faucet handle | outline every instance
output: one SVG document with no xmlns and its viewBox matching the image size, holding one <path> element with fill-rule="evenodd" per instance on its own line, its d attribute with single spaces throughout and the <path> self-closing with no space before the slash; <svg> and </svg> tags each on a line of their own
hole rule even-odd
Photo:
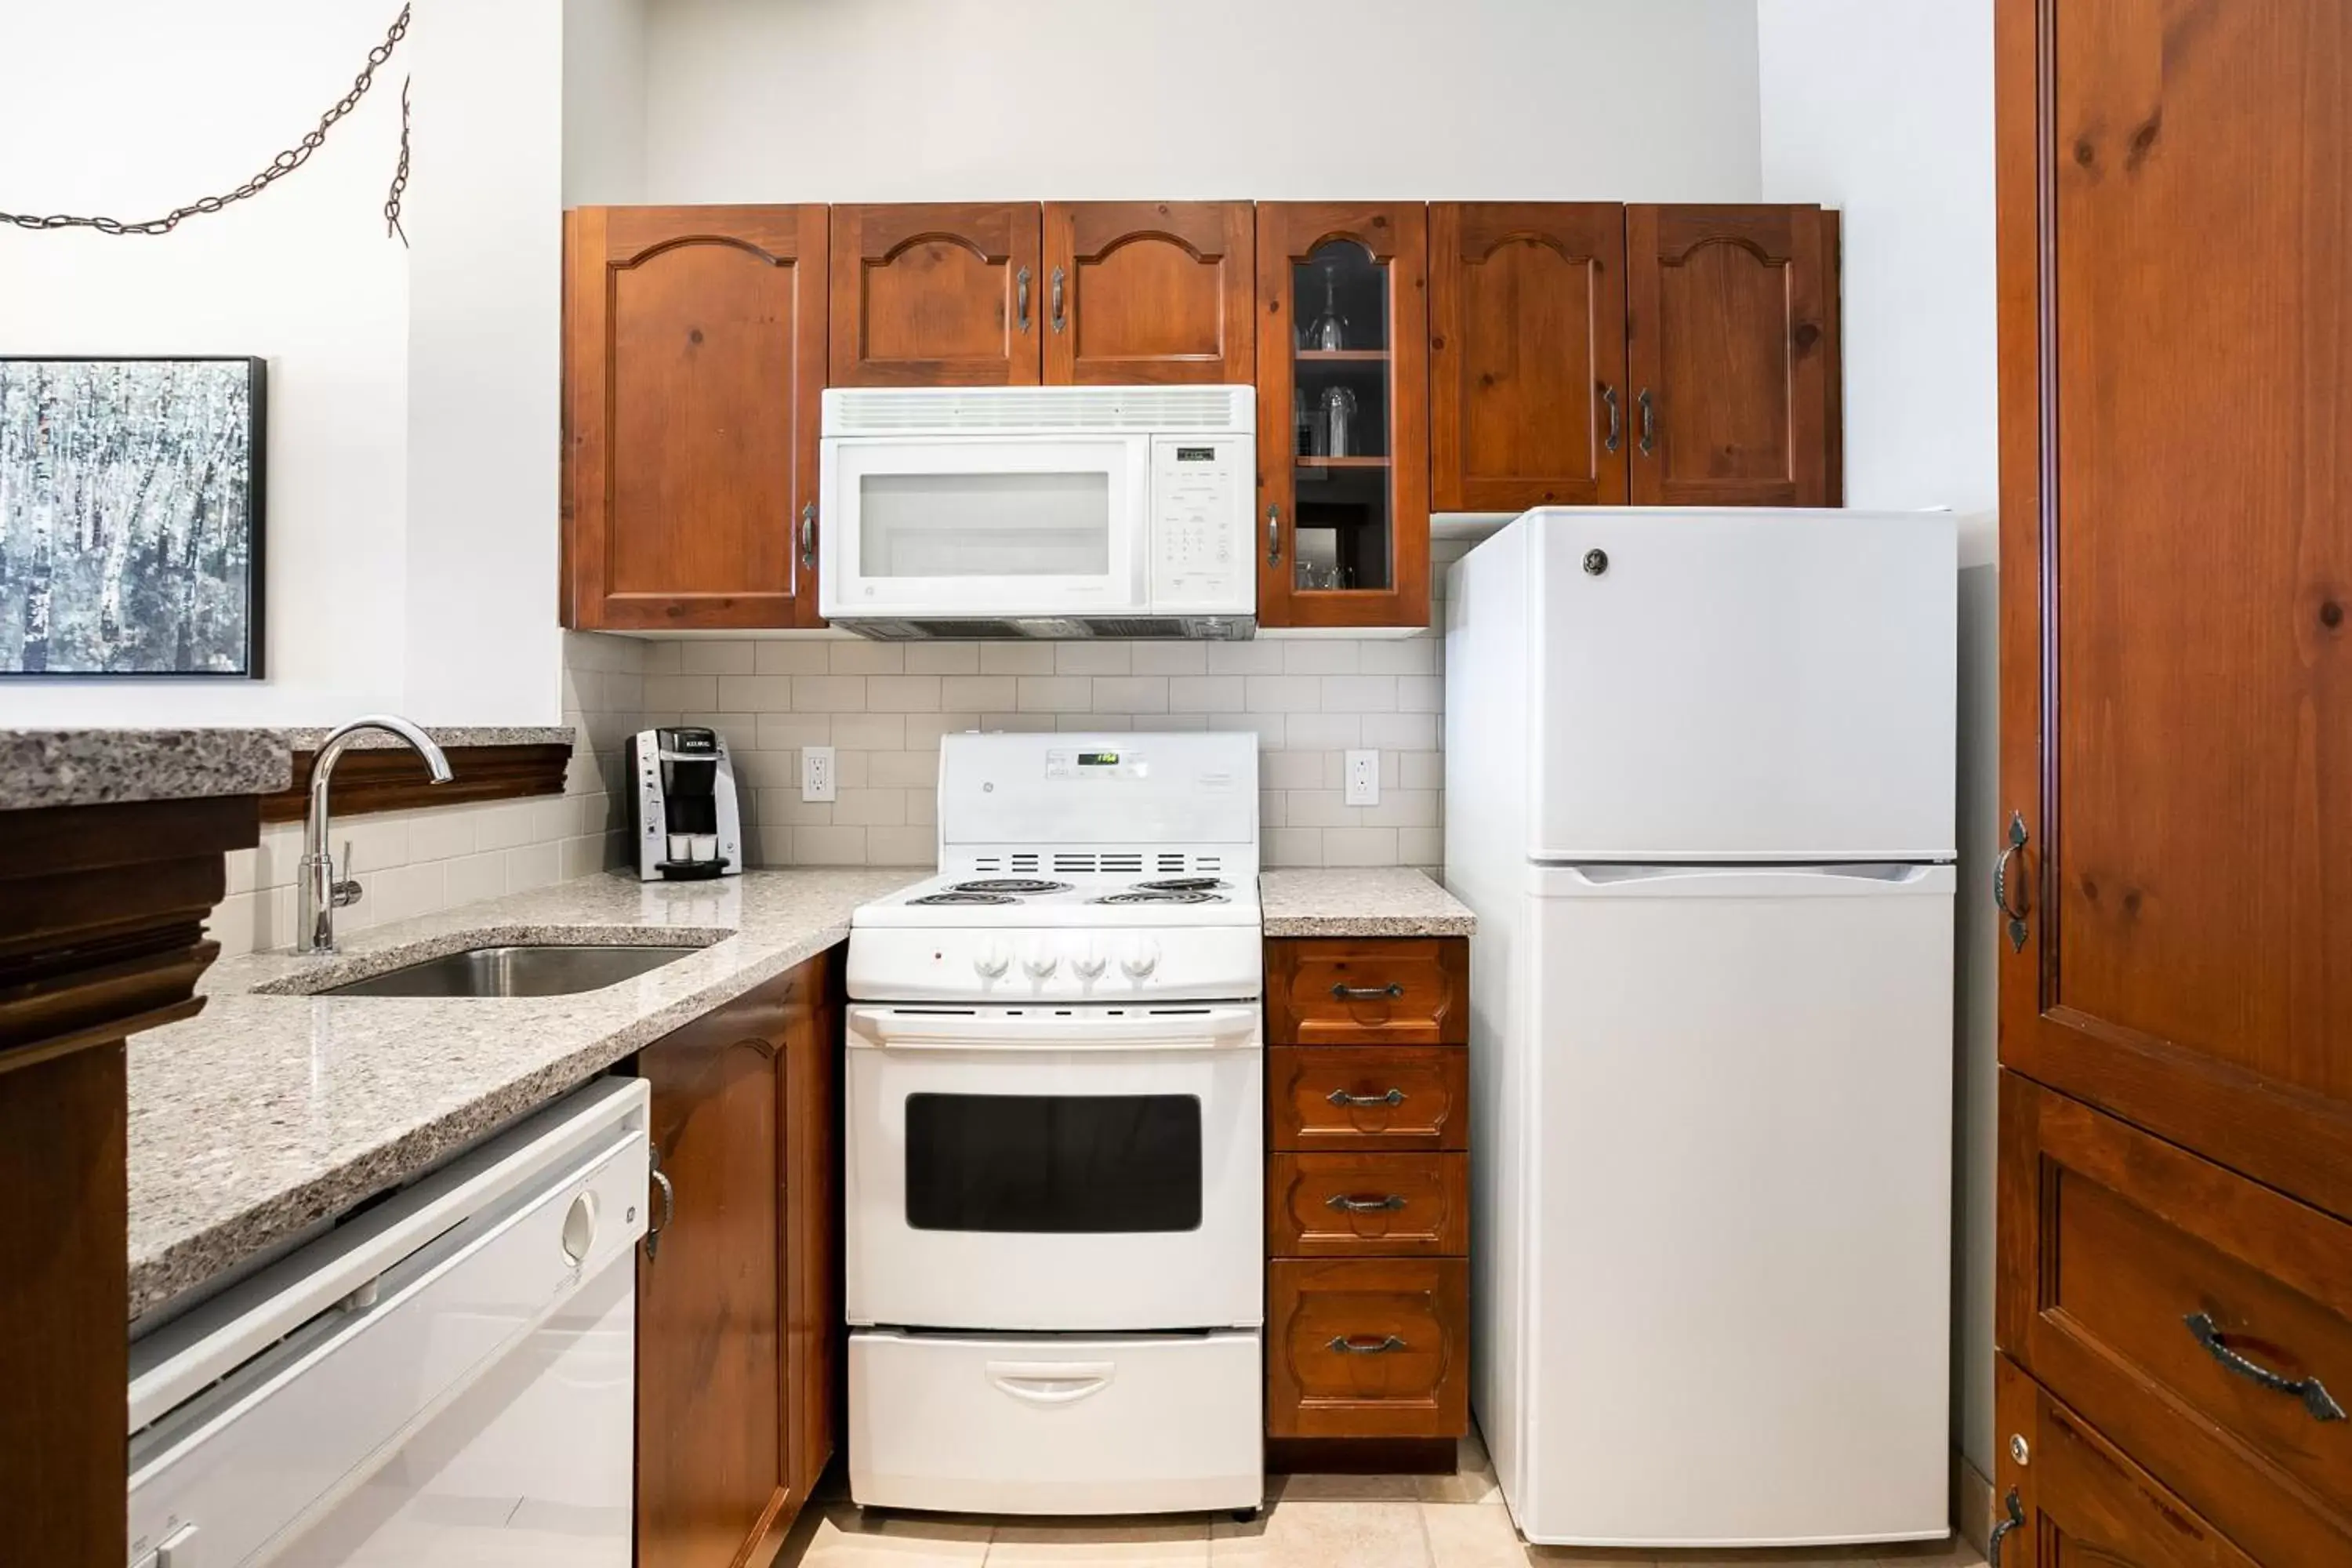
<svg viewBox="0 0 2352 1568">
<path fill-rule="evenodd" d="M 363 891 L 362 885 L 351 875 L 352 856 L 352 841 L 345 839 L 343 846 L 343 855 L 339 866 L 331 866 L 330 872 L 332 905 L 336 908 L 344 908 L 360 901 Z M 333 873 L 339 868 L 344 873 L 341 879 L 336 879 Z"/>
</svg>

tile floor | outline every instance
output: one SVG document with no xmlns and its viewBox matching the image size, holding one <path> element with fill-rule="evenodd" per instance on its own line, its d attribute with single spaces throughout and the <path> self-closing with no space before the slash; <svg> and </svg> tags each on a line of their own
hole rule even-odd
<svg viewBox="0 0 2352 1568">
<path fill-rule="evenodd" d="M 777 1568 L 1202 1568 L 1208 1564 L 1250 1564 L 1262 1568 L 1712 1568 L 1769 1563 L 1780 1568 L 1836 1564 L 1843 1568 L 1968 1568 L 1984 1560 L 1958 1542 L 1892 1548 L 1780 1550 L 1740 1553 L 1619 1552 L 1528 1546 L 1519 1539 L 1503 1505 L 1485 1451 L 1475 1436 L 1465 1440 L 1459 1474 L 1446 1477 L 1290 1476 L 1276 1478 L 1273 1507 L 1256 1521 L 1238 1524 L 1224 1513 L 1133 1521 L 1000 1520 L 981 1516 L 888 1515 L 869 1523 L 845 1500 L 820 1504 L 804 1513 L 777 1561 Z"/>
</svg>

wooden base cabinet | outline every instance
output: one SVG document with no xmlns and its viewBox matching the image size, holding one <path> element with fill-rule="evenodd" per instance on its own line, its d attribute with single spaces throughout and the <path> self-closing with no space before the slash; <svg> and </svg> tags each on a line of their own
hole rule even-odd
<svg viewBox="0 0 2352 1568">
<path fill-rule="evenodd" d="M 1451 1441 L 1468 1430 L 1468 1130 L 1466 1110 L 1466 939 L 1274 939 L 1267 942 L 1267 1436 L 1276 1444 L 1310 1439 L 1316 1467 L 1350 1468 L 1349 1444 L 1380 1463 L 1450 1463 Z"/>
<path fill-rule="evenodd" d="M 651 1228 L 638 1258 L 636 1564 L 641 1568 L 730 1568 L 762 1562 L 803 1505 L 833 1451 L 838 1282 L 837 1152 L 839 1026 L 835 956 L 828 952 L 685 1026 L 640 1053 L 637 1070 L 651 1085 L 655 1188 Z"/>
</svg>

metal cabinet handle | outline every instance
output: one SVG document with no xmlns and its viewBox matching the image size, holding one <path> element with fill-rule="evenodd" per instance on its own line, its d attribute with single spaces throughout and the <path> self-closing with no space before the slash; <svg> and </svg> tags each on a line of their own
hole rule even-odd
<svg viewBox="0 0 2352 1568">
<path fill-rule="evenodd" d="M 1024 334 L 1030 331 L 1031 321 L 1030 301 L 1031 270 L 1024 266 L 1016 272 L 1017 303 L 1016 320 L 1018 330 Z"/>
<path fill-rule="evenodd" d="M 1407 1200 L 1402 1195 L 1391 1194 L 1376 1198 L 1357 1197 L 1342 1194 L 1334 1194 L 1326 1199 L 1327 1206 L 1337 1211 L 1357 1214 L 1400 1211 L 1407 1205 Z"/>
<path fill-rule="evenodd" d="M 660 1224 L 649 1223 L 646 1235 L 646 1253 L 649 1263 L 657 1256 L 659 1237 L 675 1218 L 676 1197 L 674 1185 L 656 1163 L 649 1168 L 650 1179 L 659 1187 L 662 1196 Z"/>
<path fill-rule="evenodd" d="M 814 570 L 816 564 L 815 527 L 816 502 L 813 500 L 805 503 L 800 517 L 799 538 L 801 563 L 804 569 Z"/>
<path fill-rule="evenodd" d="M 1364 1096 L 1352 1094 L 1343 1089 L 1335 1089 L 1326 1098 L 1328 1103 L 1340 1107 L 1354 1107 L 1393 1106 L 1402 1103 L 1406 1097 L 1401 1089 L 1391 1088 L 1385 1094 L 1375 1096 Z"/>
<path fill-rule="evenodd" d="M 2000 1568 L 2002 1542 L 2007 1535 L 2025 1523 L 2018 1489 L 2013 1487 L 2008 1491 L 2005 1500 L 2006 1517 L 1995 1524 L 1988 1540 L 1987 1553 L 1987 1568 Z"/>
<path fill-rule="evenodd" d="M 1331 988 L 1331 994 L 1336 1000 L 1370 1000 L 1400 997 L 1404 994 L 1402 983 L 1391 983 L 1383 986 L 1349 986 L 1343 984 L 1335 984 Z"/>
<path fill-rule="evenodd" d="M 1617 393 L 1613 385 L 1603 384 L 1601 387 L 1601 397 L 1608 414 L 1608 426 L 1604 442 L 1604 451 L 1614 454 L 1619 449 L 1622 439 L 1622 418 Z"/>
<path fill-rule="evenodd" d="M 1328 1342 L 1328 1348 L 1335 1352 L 1351 1354 L 1379 1354 L 1408 1349 L 1406 1342 L 1392 1333 L 1375 1342 L 1369 1342 L 1346 1335 L 1335 1335 Z"/>
<path fill-rule="evenodd" d="M 1266 534 L 1266 561 L 1269 565 L 1277 564 L 1280 559 L 1279 512 L 1278 503 L 1270 503 L 1267 511 Z"/>
<path fill-rule="evenodd" d="M 2005 844 L 1997 859 L 1992 878 L 1996 904 L 2006 918 L 2006 932 L 2011 942 L 2013 952 L 2021 951 L 2028 935 L 2027 918 L 2031 907 L 2013 908 L 2009 896 L 2007 873 L 2011 858 L 2026 847 L 2030 835 L 2021 815 L 2013 812 Z"/>
<path fill-rule="evenodd" d="M 1051 275 L 1051 325 L 1053 331 L 1058 334 L 1065 331 L 1066 323 L 1065 310 L 1065 268 L 1056 265 Z"/>
<path fill-rule="evenodd" d="M 2346 1413 L 2315 1376 L 2291 1380 L 2232 1351 L 2224 1342 L 2212 1318 L 2202 1311 L 2187 1315 L 2184 1321 L 2189 1332 L 2209 1353 L 2225 1368 L 2263 1387 L 2298 1399 L 2314 1420 L 2325 1423 L 2347 1420 Z"/>
<path fill-rule="evenodd" d="M 1639 391 L 1635 399 L 1640 416 L 1639 451 L 1645 457 L 1654 453 L 1656 441 L 1656 422 L 1654 400 L 1650 390 L 1645 387 Z"/>
</svg>

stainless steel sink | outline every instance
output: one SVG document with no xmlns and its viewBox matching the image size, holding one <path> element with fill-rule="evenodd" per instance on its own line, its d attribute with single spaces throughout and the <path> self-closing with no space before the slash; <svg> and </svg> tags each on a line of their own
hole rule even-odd
<svg viewBox="0 0 2352 1568">
<path fill-rule="evenodd" d="M 495 945 L 460 951 L 313 993 L 331 996 L 425 997 L 538 997 L 587 992 L 633 978 L 702 949 L 694 946 Z"/>
</svg>

